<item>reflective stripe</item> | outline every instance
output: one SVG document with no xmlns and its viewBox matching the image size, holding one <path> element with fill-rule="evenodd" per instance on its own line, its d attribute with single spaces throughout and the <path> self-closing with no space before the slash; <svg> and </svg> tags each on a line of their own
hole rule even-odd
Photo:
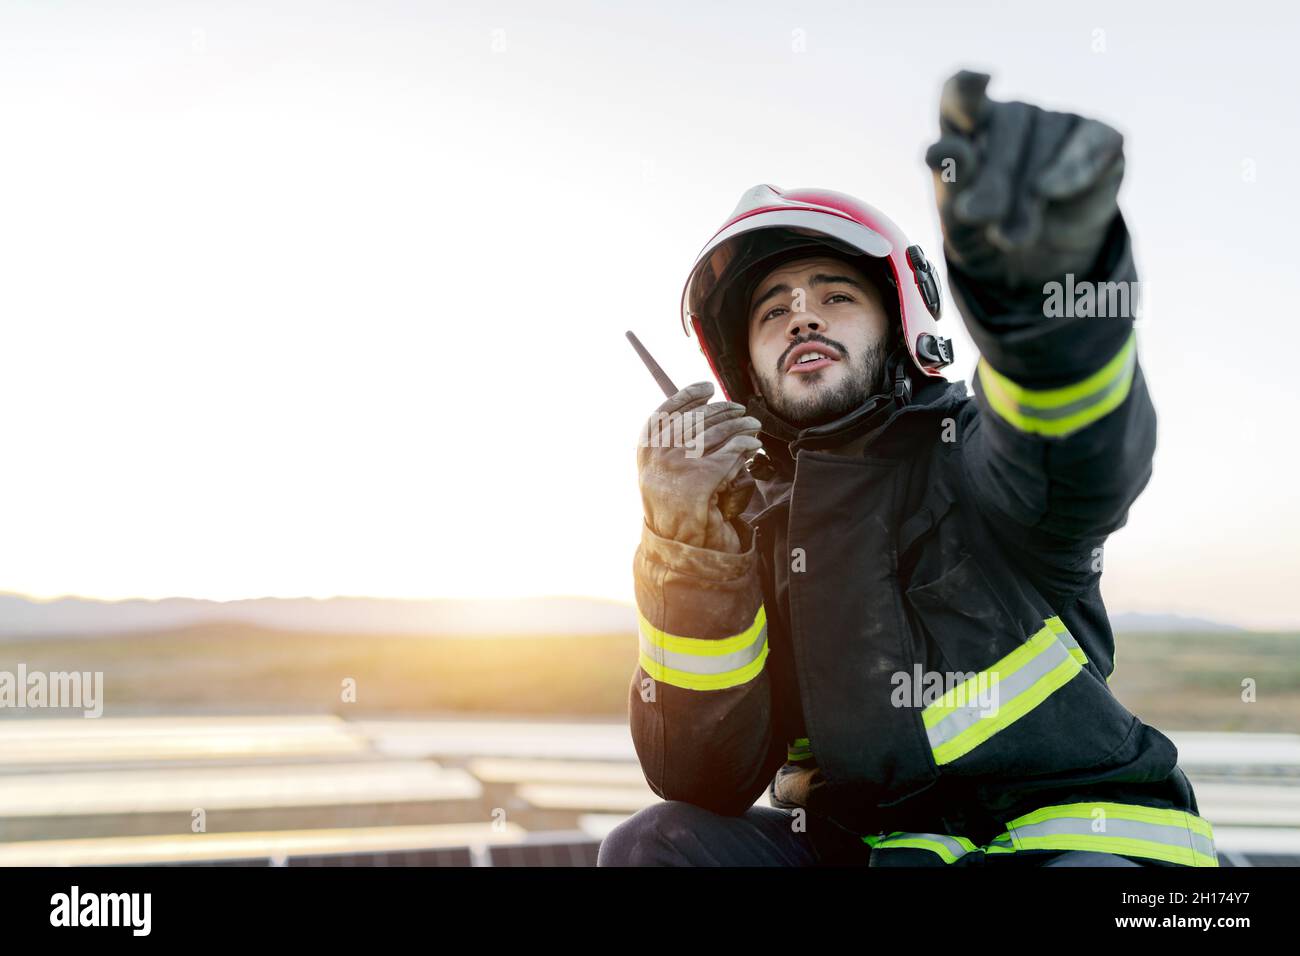
<svg viewBox="0 0 1300 956">
<path fill-rule="evenodd" d="M 1005 847 L 1008 839 L 1014 850 L 1088 850 L 1149 858 L 1190 866 L 1218 866 L 1212 827 L 1208 821 L 1188 812 L 1115 803 L 1097 802 L 1044 807 L 1007 822 L 1007 832 L 993 843 Z M 1093 817 L 1098 808 L 1103 812 L 1100 818 Z"/>
<path fill-rule="evenodd" d="M 1080 663 L 1057 637 L 1050 624 L 1046 624 L 1028 640 L 988 669 L 955 686 L 923 710 L 922 717 L 937 765 L 943 765 L 961 757 L 1029 712 L 1081 671 Z M 997 708 L 990 714 L 986 712 L 978 694 L 979 686 L 998 689 Z"/>
<path fill-rule="evenodd" d="M 887 836 L 870 836 L 861 838 L 872 847 L 872 851 L 896 849 L 923 849 L 936 853 L 946 863 L 952 863 L 965 854 L 979 850 L 968 838 L 932 833 L 906 833 L 897 831 Z"/>
<path fill-rule="evenodd" d="M 1053 633 L 1067 648 L 1070 654 L 1083 665 L 1087 665 L 1088 659 L 1085 653 L 1058 616 L 1047 618 L 1045 623 L 1051 628 Z"/>
<path fill-rule="evenodd" d="M 1082 664 L 1086 666 L 1089 662 L 1086 654 L 1057 615 L 1047 619 L 1047 624 L 1053 628 L 1053 632 L 1067 647 L 1072 655 Z M 1112 663 L 1112 673 L 1105 676 L 1105 680 L 1109 685 L 1114 673 L 1114 669 Z"/>
<path fill-rule="evenodd" d="M 1060 388 L 1040 390 L 1025 388 L 995 370 L 981 357 L 977 365 L 977 373 L 989 406 L 1002 418 L 1020 431 L 1054 437 L 1064 437 L 1100 419 L 1120 405 L 1128 395 L 1136 370 L 1136 331 L 1132 330 L 1122 349 L 1099 370 L 1076 384 Z"/>
<path fill-rule="evenodd" d="M 952 863 L 968 852 L 982 852 L 987 855 L 1033 850 L 1081 850 L 1152 859 L 1188 866 L 1218 867 L 1212 827 L 1205 819 L 1189 812 L 1116 803 L 1098 802 L 1043 807 L 1008 822 L 1008 831 L 980 848 L 965 838 L 942 834 L 893 832 L 887 836 L 865 836 L 861 839 L 875 850 L 898 848 L 926 849 L 938 854 L 945 863 Z M 1102 832 L 1095 832 L 1095 810 L 1102 809 Z"/>
<path fill-rule="evenodd" d="M 810 746 L 809 738 L 797 738 L 788 745 L 787 750 L 787 759 L 790 761 L 799 761 L 809 759 L 813 756 Z"/>
<path fill-rule="evenodd" d="M 762 670 L 768 651 L 765 606 L 760 605 L 752 624 L 740 634 L 720 639 L 703 639 L 677 636 L 653 627 L 638 609 L 640 660 L 641 669 L 655 680 L 686 689 L 705 690 L 725 689 L 746 683 Z"/>
</svg>

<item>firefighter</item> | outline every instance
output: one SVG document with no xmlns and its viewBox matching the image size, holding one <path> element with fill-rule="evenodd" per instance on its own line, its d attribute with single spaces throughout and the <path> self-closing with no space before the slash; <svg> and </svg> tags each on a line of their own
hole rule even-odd
<svg viewBox="0 0 1300 956">
<path fill-rule="evenodd" d="M 645 521 L 633 563 L 641 655 L 629 689 L 630 727 L 645 779 L 662 800 L 616 826 L 602 843 L 598 865 L 1048 865 L 1217 866 L 1213 837 L 1169 738 L 1128 711 L 1110 690 L 1115 644 L 1100 593 L 1102 548 L 1150 479 L 1157 423 L 1137 352 L 1133 299 L 1116 314 L 1060 308 L 1060 291 L 1136 288 L 1130 238 L 1116 201 L 1124 166 L 1121 134 L 1095 119 L 987 97 L 988 75 L 962 71 L 946 81 L 940 101 L 940 138 L 928 149 L 952 295 L 980 352 L 972 390 L 942 377 L 952 358 L 935 266 L 883 213 L 832 190 L 755 186 L 702 250 L 683 290 L 682 317 L 722 386 L 724 402 L 706 381 L 679 390 L 654 413 L 688 422 L 693 444 L 643 441 L 637 455 Z"/>
</svg>

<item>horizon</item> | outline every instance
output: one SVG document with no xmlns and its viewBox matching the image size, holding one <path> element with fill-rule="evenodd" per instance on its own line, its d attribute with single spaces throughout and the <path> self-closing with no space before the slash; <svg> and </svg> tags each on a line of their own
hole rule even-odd
<svg viewBox="0 0 1300 956">
<path fill-rule="evenodd" d="M 106 598 L 75 594 L 66 594 L 49 598 L 42 598 L 17 592 L 0 590 L 0 598 L 15 598 L 37 604 L 45 604 L 60 601 L 74 601 L 110 605 L 129 603 L 159 604 L 169 601 L 188 601 L 219 605 L 265 601 L 304 602 L 322 603 L 336 600 L 345 601 L 498 604 L 537 602 L 583 602 L 614 606 L 635 614 L 635 602 L 605 596 L 574 594 L 526 595 L 486 598 L 451 596 L 415 597 L 398 597 L 367 595 L 332 595 L 323 597 L 310 595 L 269 595 L 224 599 L 215 599 L 183 595 L 171 595 L 161 598 L 136 597 Z M 1174 611 L 1151 611 L 1108 607 L 1107 611 L 1112 623 L 1118 618 L 1139 619 L 1174 619 L 1194 626 L 1203 625 L 1246 633 L 1300 633 L 1300 625 L 1285 625 L 1278 627 L 1253 627 L 1237 620 L 1186 614 Z"/>
</svg>

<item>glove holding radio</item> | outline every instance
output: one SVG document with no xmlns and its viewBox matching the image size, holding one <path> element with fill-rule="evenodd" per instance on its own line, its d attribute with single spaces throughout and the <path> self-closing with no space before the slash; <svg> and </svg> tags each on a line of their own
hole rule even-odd
<svg viewBox="0 0 1300 956">
<path fill-rule="evenodd" d="M 762 446 L 757 436 L 762 424 L 756 419 L 744 415 L 745 407 L 734 402 L 706 402 L 713 393 L 713 383 L 699 382 L 682 389 L 661 404 L 647 422 L 638 447 L 639 481 L 646 523 L 656 535 L 696 547 L 740 554 L 741 538 L 732 519 L 743 510 L 756 485 L 744 470 L 746 459 Z"/>
</svg>

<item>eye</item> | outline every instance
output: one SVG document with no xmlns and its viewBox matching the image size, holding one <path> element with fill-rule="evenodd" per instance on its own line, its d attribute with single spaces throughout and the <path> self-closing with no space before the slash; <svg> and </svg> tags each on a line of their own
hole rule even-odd
<svg viewBox="0 0 1300 956">
<path fill-rule="evenodd" d="M 851 302 L 855 300 L 849 294 L 842 292 L 831 293 L 827 300 L 828 304 L 829 303 L 839 296 L 846 301 Z"/>
<path fill-rule="evenodd" d="M 760 323 L 767 321 L 770 318 L 777 312 L 786 309 L 782 306 L 778 306 L 770 310 L 759 319 Z"/>
</svg>

